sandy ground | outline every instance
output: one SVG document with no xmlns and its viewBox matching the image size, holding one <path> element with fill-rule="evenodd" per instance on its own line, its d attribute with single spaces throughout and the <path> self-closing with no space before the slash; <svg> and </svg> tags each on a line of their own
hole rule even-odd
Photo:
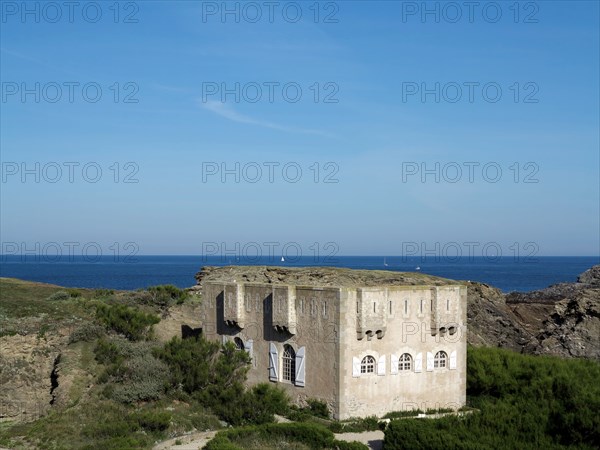
<svg viewBox="0 0 600 450">
<path fill-rule="evenodd" d="M 353 441 L 357 441 L 362 443 L 368 445 L 370 449 L 375 450 L 381 450 L 383 447 L 383 443 L 384 435 L 383 431 L 378 430 L 376 431 L 370 431 L 359 433 L 349 433 L 335 434 L 336 439 L 350 442 Z"/>
</svg>

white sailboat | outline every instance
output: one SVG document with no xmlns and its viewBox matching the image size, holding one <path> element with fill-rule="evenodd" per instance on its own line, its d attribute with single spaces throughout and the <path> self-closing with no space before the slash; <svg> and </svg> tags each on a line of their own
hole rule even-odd
<svg viewBox="0 0 600 450">
<path fill-rule="evenodd" d="M 384 266 L 387 267 L 388 265 L 386 261 L 386 257 L 384 257 Z"/>
<path fill-rule="evenodd" d="M 281 262 L 285 262 L 285 260 L 283 256 L 281 258 Z"/>
</svg>

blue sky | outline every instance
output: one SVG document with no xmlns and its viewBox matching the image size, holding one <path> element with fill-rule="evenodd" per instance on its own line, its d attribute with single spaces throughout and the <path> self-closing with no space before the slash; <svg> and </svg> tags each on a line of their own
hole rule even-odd
<svg viewBox="0 0 600 450">
<path fill-rule="evenodd" d="M 113 2 L 84 2 L 71 13 L 61 3 L 30 2 L 25 16 L 21 2 L 2 2 L 1 37 L 1 241 L 33 247 L 53 242 L 99 243 L 107 254 L 111 243 L 136 242 L 140 254 L 201 254 L 206 243 L 225 243 L 230 249 L 250 243 L 298 243 L 307 255 L 312 244 L 336 243 L 340 255 L 401 255 L 409 242 L 430 250 L 456 242 L 466 251 L 466 242 L 497 243 L 505 256 L 513 255 L 515 243 L 525 253 L 527 243 L 535 243 L 538 255 L 598 255 L 600 246 L 599 40 L 599 2 L 516 2 L 485 2 L 471 14 L 463 3 L 429 2 L 426 7 L 440 13 L 422 15 L 422 2 L 303 2 L 278 2 L 271 17 L 266 3 L 227 3 L 226 8 L 240 13 L 222 16 L 223 2 L 121 2 L 116 17 Z M 234 172 L 239 171 L 220 178 L 223 163 Z M 269 181 L 268 166 L 273 167 L 273 182 Z M 223 98 L 222 87 L 232 92 Z"/>
</svg>

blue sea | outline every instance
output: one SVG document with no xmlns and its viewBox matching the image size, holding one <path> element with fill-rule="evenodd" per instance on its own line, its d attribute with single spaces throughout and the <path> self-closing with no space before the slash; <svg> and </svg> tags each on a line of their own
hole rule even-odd
<svg viewBox="0 0 600 450">
<path fill-rule="evenodd" d="M 125 289 L 136 289 L 161 284 L 172 284 L 182 288 L 195 285 L 194 275 L 205 265 L 223 266 L 230 265 L 277 265 L 291 267 L 302 267 L 316 265 L 312 257 L 303 257 L 284 262 L 266 257 L 256 261 L 241 261 L 219 256 L 139 256 L 117 260 L 110 256 L 103 256 L 92 261 L 80 256 L 62 257 L 57 260 L 35 256 L 3 255 L 0 259 L 0 276 L 18 278 L 70 287 Z M 500 288 L 503 292 L 518 291 L 525 292 L 543 288 L 555 283 L 576 281 L 578 275 L 599 262 L 599 257 L 540 257 L 516 260 L 511 257 L 495 258 L 465 258 L 454 262 L 433 257 L 426 259 L 419 257 L 337 256 L 317 265 L 362 269 L 371 269 L 399 271 L 414 271 L 419 268 L 420 272 L 452 279 L 478 281 Z"/>
</svg>

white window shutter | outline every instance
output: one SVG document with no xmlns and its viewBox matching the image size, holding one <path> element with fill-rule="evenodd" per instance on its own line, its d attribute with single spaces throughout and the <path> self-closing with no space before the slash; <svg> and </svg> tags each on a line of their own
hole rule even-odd
<svg viewBox="0 0 600 450">
<path fill-rule="evenodd" d="M 398 374 L 399 360 L 398 356 L 397 356 L 393 354 L 391 356 L 391 374 Z"/>
<path fill-rule="evenodd" d="M 272 381 L 278 381 L 278 352 L 276 347 L 274 343 L 270 343 L 269 356 L 269 379 Z"/>
<path fill-rule="evenodd" d="M 385 355 L 383 355 L 379 357 L 377 369 L 377 375 L 381 376 L 384 375 L 385 375 L 386 369 L 386 359 Z"/>
<path fill-rule="evenodd" d="M 224 346 L 227 342 L 227 337 L 226 335 L 222 335 L 222 343 Z"/>
<path fill-rule="evenodd" d="M 422 372 L 422 353 L 418 353 L 415 358 L 415 372 Z"/>
<path fill-rule="evenodd" d="M 352 376 L 355 377 L 360 377 L 361 371 L 361 364 L 359 358 L 355 357 L 353 357 L 352 360 Z"/>
<path fill-rule="evenodd" d="M 427 371 L 433 371 L 434 369 L 434 357 L 433 353 L 429 352 L 427 352 Z"/>
<path fill-rule="evenodd" d="M 457 367 L 457 353 L 456 351 L 452 351 L 450 355 L 449 366 L 450 369 L 456 369 Z"/>
<path fill-rule="evenodd" d="M 295 365 L 296 370 L 295 375 L 295 385 L 303 387 L 305 386 L 305 347 L 301 347 L 296 354 Z"/>
<path fill-rule="evenodd" d="M 249 355 L 252 360 L 253 356 L 253 341 L 254 340 L 250 339 L 246 341 L 244 345 L 245 349 L 245 350 Z"/>
</svg>

